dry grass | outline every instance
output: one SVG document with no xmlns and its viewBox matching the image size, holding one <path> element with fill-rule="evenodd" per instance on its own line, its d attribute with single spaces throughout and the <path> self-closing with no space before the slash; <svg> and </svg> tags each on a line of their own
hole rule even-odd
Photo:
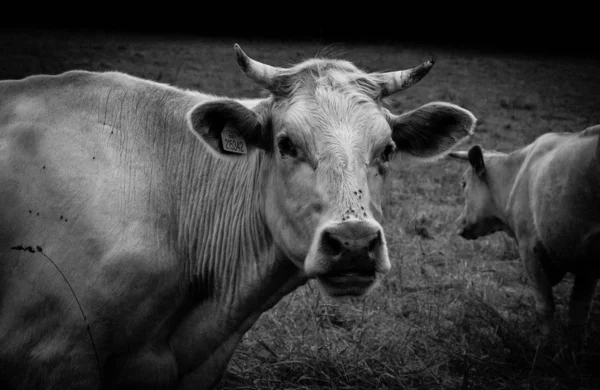
<svg viewBox="0 0 600 390">
<path fill-rule="evenodd" d="M 600 387 L 600 343 L 598 339 L 600 312 L 596 302 L 582 356 L 574 358 L 566 346 L 568 335 L 563 328 L 570 278 L 556 287 L 558 325 L 550 339 L 541 339 L 533 312 L 533 297 L 512 242 L 500 234 L 475 241 L 460 240 L 453 230 L 461 208 L 459 177 L 465 166 L 450 160 L 427 166 L 407 166 L 399 160 L 389 178 L 384 221 L 393 268 L 381 287 L 368 297 L 337 300 L 325 298 L 312 282 L 291 294 L 263 316 L 245 336 L 234 357 L 220 389 L 305 389 L 318 387 L 332 389 L 590 389 Z M 477 134 L 471 141 L 490 149 L 511 150 L 548 131 L 577 131 L 600 122 L 600 75 L 597 61 L 534 58 L 446 51 L 433 48 L 339 44 L 327 48 L 369 70 L 390 70 L 414 66 L 434 54 L 438 63 L 425 79 L 389 104 L 399 110 L 411 109 L 433 100 L 451 101 L 472 110 L 479 119 Z M 178 86 L 240 97 L 261 95 L 262 91 L 242 75 L 234 59 L 231 40 L 144 38 L 109 36 L 65 36 L 32 33 L 15 35 L 4 33 L 0 38 L 3 53 L 0 63 L 0 78 L 18 78 L 38 72 L 57 73 L 70 69 L 118 70 Z M 283 67 L 323 51 L 327 43 L 296 42 L 263 42 L 242 39 L 238 41 L 253 58 Z"/>
</svg>

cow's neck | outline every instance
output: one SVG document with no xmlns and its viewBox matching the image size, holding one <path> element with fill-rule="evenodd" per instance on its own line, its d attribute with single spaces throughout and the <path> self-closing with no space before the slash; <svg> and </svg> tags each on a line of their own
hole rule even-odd
<svg viewBox="0 0 600 390">
<path fill-rule="evenodd" d="M 263 169 L 269 164 L 263 154 L 255 152 L 249 156 L 227 160 L 219 159 L 206 155 L 199 170 L 201 180 L 195 180 L 197 200 L 191 200 L 190 207 L 192 211 L 188 221 L 194 221 L 188 227 L 187 245 L 190 261 L 187 270 L 193 293 L 198 299 L 219 299 L 219 304 L 229 307 L 240 303 L 247 307 L 257 305 L 268 297 L 262 295 L 257 302 L 238 302 L 246 301 L 259 293 L 268 294 L 268 290 L 276 290 L 278 284 L 285 284 L 285 279 L 281 279 L 281 273 L 295 274 L 299 269 L 288 260 L 283 259 L 273 244 L 272 236 L 265 224 L 263 186 L 265 173 Z"/>
<path fill-rule="evenodd" d="M 514 195 L 515 183 L 520 173 L 524 158 L 522 154 L 518 153 L 512 153 L 510 154 L 497 154 L 492 156 L 486 160 L 486 168 L 489 172 L 488 177 L 488 183 L 493 201 L 496 207 L 496 217 L 501 220 L 506 227 L 505 231 L 514 237 L 514 229 L 511 218 L 510 212 L 512 199 Z"/>
<path fill-rule="evenodd" d="M 184 359 L 191 367 L 179 367 L 184 370 L 191 370 L 198 365 L 205 365 L 208 371 L 223 369 L 220 365 L 227 362 L 240 339 L 264 311 L 270 308 L 284 296 L 306 281 L 304 275 L 291 261 L 283 258 L 273 245 L 272 237 L 265 224 L 263 186 L 266 182 L 267 157 L 256 151 L 249 156 L 226 160 L 215 157 L 197 143 L 187 174 L 183 174 L 181 209 L 186 210 L 182 215 L 180 244 L 187 260 L 184 277 L 189 286 L 189 294 L 199 315 L 191 319 L 193 326 L 204 328 L 205 340 L 187 340 L 202 345 L 202 349 Z"/>
</svg>

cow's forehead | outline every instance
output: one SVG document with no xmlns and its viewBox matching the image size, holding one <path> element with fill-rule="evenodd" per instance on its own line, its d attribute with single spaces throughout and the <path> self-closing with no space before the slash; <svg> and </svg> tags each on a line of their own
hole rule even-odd
<svg viewBox="0 0 600 390">
<path fill-rule="evenodd" d="M 348 136 L 350 132 L 362 138 L 384 138 L 390 136 L 391 130 L 386 120 L 382 109 L 372 96 L 375 81 L 367 82 L 361 78 L 366 74 L 358 75 L 356 68 L 350 73 L 348 69 L 330 68 L 326 70 L 319 68 L 319 73 L 304 73 L 298 74 L 294 87 L 290 89 L 290 93 L 276 104 L 277 110 L 276 120 L 280 125 L 278 130 L 284 129 L 291 131 L 307 132 L 316 137 L 338 133 Z"/>
<path fill-rule="evenodd" d="M 307 94 L 301 99 L 295 99 L 292 104 L 287 105 L 286 109 L 280 112 L 279 125 L 275 131 L 283 132 L 297 139 L 303 139 L 306 144 L 313 145 L 318 149 L 334 144 L 345 144 L 350 148 L 355 148 L 367 152 L 374 146 L 383 143 L 388 143 L 391 139 L 391 129 L 382 112 L 375 102 L 356 99 L 355 97 L 342 94 L 334 90 L 327 91 L 317 91 L 313 94 Z"/>
<path fill-rule="evenodd" d="M 338 60 L 312 59 L 299 64 L 287 70 L 285 75 L 281 79 L 282 85 L 287 95 L 292 97 L 302 90 L 309 91 L 314 91 L 324 87 L 342 92 L 356 92 L 368 99 L 372 99 L 380 95 L 381 87 L 378 73 L 370 74 L 364 72 L 348 61 Z"/>
<path fill-rule="evenodd" d="M 285 72 L 290 79 L 299 79 L 306 75 L 310 75 L 312 77 L 318 77 L 330 74 L 363 75 L 366 77 L 370 76 L 352 63 L 348 61 L 336 59 L 316 58 L 312 58 L 298 64 L 285 70 Z"/>
</svg>

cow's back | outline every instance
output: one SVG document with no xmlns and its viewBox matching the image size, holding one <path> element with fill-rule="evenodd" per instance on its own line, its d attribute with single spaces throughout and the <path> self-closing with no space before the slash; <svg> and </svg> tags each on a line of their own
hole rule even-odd
<svg viewBox="0 0 600 390">
<path fill-rule="evenodd" d="M 541 137 L 533 144 L 526 162 L 526 170 L 528 175 L 529 199 L 534 225 L 539 238 L 550 255 L 567 266 L 569 271 L 591 266 L 596 271 L 598 261 L 591 263 L 588 259 L 597 257 L 595 244 L 590 245 L 590 240 L 594 241 L 600 226 L 600 176 L 597 166 L 596 153 L 598 141 L 598 135 L 595 129 L 578 133 L 547 134 Z"/>
<path fill-rule="evenodd" d="M 147 113 L 164 104 L 153 99 L 143 101 L 145 88 L 152 97 L 152 85 L 139 85 L 137 80 L 124 75 L 71 72 L 58 76 L 34 76 L 23 81 L 0 81 L 0 364 L 3 368 L 0 383 L 11 388 L 29 374 L 31 387 L 52 383 L 61 389 L 79 383 L 82 388 L 93 388 L 98 374 L 95 352 L 103 359 L 107 355 L 143 347 L 150 335 L 158 333 L 181 299 L 173 260 L 174 214 L 164 167 L 160 162 L 166 135 L 157 132 L 153 138 L 148 136 L 150 129 L 165 125 Z M 78 305 L 52 260 L 69 281 L 90 323 L 97 351 L 93 347 Z"/>
</svg>

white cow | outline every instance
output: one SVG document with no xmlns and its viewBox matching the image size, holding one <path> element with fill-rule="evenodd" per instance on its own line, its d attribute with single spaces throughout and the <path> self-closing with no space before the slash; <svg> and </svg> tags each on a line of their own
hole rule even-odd
<svg viewBox="0 0 600 390">
<path fill-rule="evenodd" d="M 33 76 L 19 81 L 0 81 L 0 384 L 2 388 L 53 389 L 195 389 L 210 388 L 219 382 L 240 339 L 264 311 L 310 278 L 316 278 L 323 290 L 332 296 L 359 295 L 369 292 L 390 268 L 385 238 L 380 222 L 382 187 L 389 163 L 395 152 L 420 158 L 437 157 L 472 133 L 476 120 L 470 112 L 449 103 L 431 103 L 401 115 L 393 115 L 380 105 L 379 99 L 409 87 L 430 71 L 431 61 L 405 71 L 367 74 L 345 60 L 311 59 L 285 70 L 253 61 L 236 45 L 237 61 L 247 76 L 271 92 L 267 99 L 240 100 L 184 90 L 114 72 L 100 73 L 74 71 L 55 76 Z"/>
<path fill-rule="evenodd" d="M 600 126 L 595 126 L 578 133 L 546 133 L 532 143 L 510 153 L 486 152 L 477 144 L 467 152 L 451 152 L 450 156 L 467 160 L 471 163 L 463 175 L 465 202 L 464 210 L 459 219 L 459 235 L 466 239 L 475 239 L 501 230 L 506 232 L 518 242 L 519 253 L 535 291 L 537 313 L 541 316 L 541 330 L 543 334 L 549 334 L 555 311 L 552 286 L 560 282 L 567 272 L 574 273 L 575 279 L 570 299 L 569 311 L 570 325 L 576 334 L 587 321 L 590 304 L 600 272 L 600 147 L 598 141 Z"/>
</svg>

